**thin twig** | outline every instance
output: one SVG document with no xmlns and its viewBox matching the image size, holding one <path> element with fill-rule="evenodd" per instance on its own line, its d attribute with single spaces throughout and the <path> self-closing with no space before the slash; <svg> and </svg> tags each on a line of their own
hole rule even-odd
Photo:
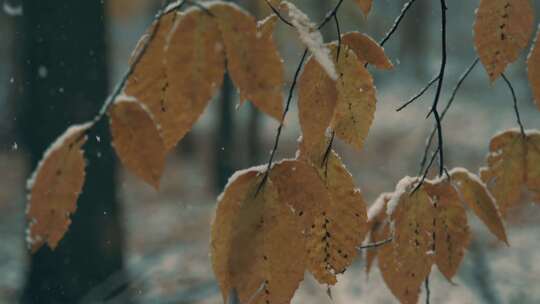
<svg viewBox="0 0 540 304">
<path fill-rule="evenodd" d="M 422 175 L 421 179 L 414 189 L 411 193 L 412 196 L 422 185 L 426 179 L 430 169 L 439 152 L 440 146 L 439 146 L 436 151 L 435 150 L 431 157 L 427 167 L 426 166 L 425 170 Z"/>
<path fill-rule="evenodd" d="M 426 304 L 430 304 L 430 297 L 431 291 L 430 293 L 429 278 L 429 273 L 428 276 L 425 281 L 426 297 Z"/>
<path fill-rule="evenodd" d="M 393 241 L 393 238 L 388 238 L 388 239 L 381 241 L 369 244 L 362 246 L 357 247 L 357 250 L 373 249 L 376 248 L 383 246 Z"/>
<path fill-rule="evenodd" d="M 342 44 L 341 30 L 339 20 L 336 13 L 335 15 L 334 13 L 333 18 L 336 26 L 336 30 L 338 39 L 337 53 L 336 58 L 336 62 L 338 62 L 339 64 L 339 60 Z"/>
<path fill-rule="evenodd" d="M 332 10 L 328 13 L 327 14 L 323 20 L 317 28 L 319 30 L 323 28 L 337 13 L 342 4 L 344 0 L 340 0 Z"/>
<path fill-rule="evenodd" d="M 445 72 L 447 61 L 447 44 L 446 33 L 447 27 L 446 12 L 447 8 L 446 4 L 446 0 L 440 0 L 441 14 L 442 14 L 441 21 L 441 32 L 442 36 L 441 39 L 441 51 L 442 53 L 441 64 L 436 94 L 430 111 L 427 115 L 433 114 L 434 116 L 437 129 L 438 139 L 439 163 L 440 163 L 439 170 L 439 176 L 442 176 L 444 172 L 444 145 L 443 140 L 442 127 L 440 115 L 438 111 L 438 106 L 441 94 L 444 81 Z"/>
<path fill-rule="evenodd" d="M 285 24 L 291 27 L 295 27 L 294 26 L 292 23 L 282 16 L 278 9 L 273 6 L 269 1 L 270 0 L 265 0 L 265 1 L 270 8 L 277 17 Z"/>
<path fill-rule="evenodd" d="M 457 95 L 457 94 L 465 80 L 467 78 L 478 63 L 480 58 L 476 58 L 468 67 L 465 71 L 460 77 L 457 83 L 452 92 L 451 96 L 441 114 L 440 120 L 443 120 L 454 101 Z M 425 166 L 428 159 L 427 158 L 428 154 L 437 130 L 436 126 L 434 126 L 427 140 L 422 159 L 420 164 L 420 168 L 419 175 L 423 172 Z"/>
<path fill-rule="evenodd" d="M 388 41 L 397 29 L 408 11 L 414 3 L 417 0 L 409 0 L 403 7 L 400 14 L 395 20 L 392 26 L 385 36 L 379 43 L 382 47 Z"/>
<path fill-rule="evenodd" d="M 300 61 L 295 72 L 289 93 L 284 111 L 278 127 L 276 136 L 274 141 L 274 145 L 271 151 L 270 157 L 268 161 L 266 170 L 263 178 L 256 191 L 255 196 L 258 194 L 266 182 L 268 178 L 271 167 L 277 150 L 279 145 L 279 142 L 284 124 L 284 121 L 289 110 L 292 99 L 294 92 L 295 87 L 296 87 L 301 70 L 306 59 L 308 54 L 308 50 L 307 47 L 304 51 Z"/>
<path fill-rule="evenodd" d="M 502 79 L 504 80 L 510 91 L 513 99 L 513 103 L 514 109 L 516 116 L 517 122 L 520 128 L 521 135 L 525 138 L 526 136 L 525 129 L 521 119 L 521 116 L 519 111 L 517 97 L 514 89 L 513 86 L 510 81 L 504 73 L 502 75 Z"/>
<path fill-rule="evenodd" d="M 398 112 L 402 110 L 411 104 L 425 94 L 428 89 L 439 80 L 439 75 L 435 76 L 430 82 L 415 95 L 408 100 L 408 101 L 398 108 L 395 110 Z"/>
</svg>

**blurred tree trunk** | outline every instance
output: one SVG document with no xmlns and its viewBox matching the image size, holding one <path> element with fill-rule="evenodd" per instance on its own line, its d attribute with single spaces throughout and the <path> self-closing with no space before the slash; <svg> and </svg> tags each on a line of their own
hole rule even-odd
<svg viewBox="0 0 540 304">
<path fill-rule="evenodd" d="M 23 35 L 22 56 L 23 91 L 19 115 L 19 130 L 34 169 L 44 151 L 69 125 L 90 120 L 98 111 L 108 92 L 108 78 L 105 33 L 105 19 L 103 1 L 87 0 L 74 1 L 70 0 L 47 1 L 35 0 L 25 0 L 22 30 Z M 115 167 L 105 118 L 90 136 L 85 148 L 87 160 L 86 183 L 77 205 L 78 210 L 72 217 L 72 223 L 69 230 L 54 252 L 45 246 L 29 258 L 29 266 L 21 303 L 76 303 L 97 285 L 112 275 L 122 278 L 123 260 L 122 246 L 123 242 L 119 207 L 116 200 Z M 97 302 L 102 302 L 103 296 Z"/>
<path fill-rule="evenodd" d="M 428 71 L 430 61 L 425 59 L 428 58 L 431 43 L 430 42 L 431 29 L 433 24 L 437 24 L 436 29 L 439 29 L 438 20 L 436 23 L 431 16 L 431 1 L 417 1 L 411 9 L 407 19 L 401 24 L 402 28 L 400 51 L 401 53 L 400 57 L 402 62 L 414 62 L 414 71 L 417 78 L 424 81 L 426 77 L 429 78 Z"/>
<path fill-rule="evenodd" d="M 219 103 L 217 128 L 216 128 L 214 149 L 216 154 L 214 159 L 215 165 L 215 184 L 217 193 L 221 192 L 227 183 L 229 177 L 233 174 L 235 169 L 234 134 L 234 120 L 233 116 L 234 102 L 234 91 L 232 82 L 228 74 L 226 73 L 222 88 Z"/>
</svg>

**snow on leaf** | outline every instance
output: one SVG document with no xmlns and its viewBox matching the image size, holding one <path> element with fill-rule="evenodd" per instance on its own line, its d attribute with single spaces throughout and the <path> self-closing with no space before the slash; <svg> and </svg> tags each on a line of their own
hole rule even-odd
<svg viewBox="0 0 540 304">
<path fill-rule="evenodd" d="M 529 82 L 533 92 L 535 101 L 538 108 L 540 111 L 540 25 L 539 25 L 536 38 L 528 58 L 527 62 L 527 66 Z"/>
<path fill-rule="evenodd" d="M 315 24 L 311 22 L 309 18 L 299 9 L 293 4 L 287 1 L 283 1 L 281 4 L 282 9 L 288 12 L 290 19 L 290 21 L 294 26 L 297 31 L 301 41 L 309 50 L 313 56 L 332 80 L 337 80 L 338 76 L 334 62 L 331 57 L 330 51 L 326 45 L 324 44 L 322 35 Z"/>
<path fill-rule="evenodd" d="M 27 217 L 29 224 L 27 231 L 27 240 L 33 254 L 46 242 L 50 248 L 54 250 L 67 231 L 71 223 L 70 216 L 76 209 L 76 203 L 83 186 L 85 177 L 85 162 L 82 147 L 87 139 L 84 133 L 91 127 L 91 123 L 72 126 L 48 148 L 34 173 L 27 183 L 29 194 L 27 210 Z"/>
<path fill-rule="evenodd" d="M 507 65 L 515 61 L 523 49 L 527 46 L 534 29 L 534 19 L 533 10 L 531 6 L 530 0 L 481 0 L 480 5 L 476 13 L 476 18 L 474 29 L 475 46 L 480 59 L 488 73 L 490 80 L 494 82 L 505 70 Z"/>
<path fill-rule="evenodd" d="M 300 283 L 303 279 L 305 267 L 304 238 L 298 223 L 290 207 L 278 199 L 278 192 L 271 181 L 267 181 L 262 191 L 255 195 L 262 178 L 257 169 L 253 171 L 245 171 L 231 182 L 220 197 L 211 231 L 211 257 L 213 268 L 222 291 L 224 302 L 228 297 L 228 293 L 232 290 L 237 290 L 240 303 L 254 303 L 258 304 L 273 303 L 289 303 Z M 259 292 L 262 285 L 263 290 Z"/>
<path fill-rule="evenodd" d="M 389 222 L 386 208 L 388 203 L 394 193 L 382 193 L 370 207 L 368 211 L 368 235 L 366 238 L 365 244 L 373 244 L 384 241 L 390 238 L 390 229 L 388 229 Z M 370 248 L 366 250 L 366 272 L 368 275 L 377 256 L 378 248 Z"/>
<path fill-rule="evenodd" d="M 356 2 L 359 6 L 362 11 L 366 17 L 368 16 L 371 10 L 372 6 L 373 0 L 356 0 Z"/>
<path fill-rule="evenodd" d="M 449 172 L 452 181 L 457 188 L 460 195 L 461 200 L 468 205 L 492 233 L 500 240 L 508 244 L 508 241 L 505 229 L 494 199 L 487 189 L 486 185 L 476 176 L 465 169 L 459 168 L 455 168 Z"/>
<path fill-rule="evenodd" d="M 233 81 L 239 90 L 241 97 L 241 101 L 248 100 L 265 113 L 280 121 L 283 110 L 282 97 L 282 89 L 284 82 L 284 71 L 283 62 L 271 35 L 275 22 L 261 27 L 262 32 L 258 32 L 256 21 L 253 17 L 235 5 L 222 2 L 216 2 L 207 6 L 216 17 L 221 33 L 224 44 L 227 61 L 227 67 Z"/>
<path fill-rule="evenodd" d="M 136 101 L 130 101 L 117 99 L 109 111 L 110 122 L 110 126 L 112 137 L 112 144 L 123 165 L 132 172 L 157 189 L 159 188 L 159 181 L 163 171 L 165 162 L 166 150 L 162 137 L 150 111 L 143 104 Z"/>
<path fill-rule="evenodd" d="M 336 275 L 344 272 L 351 264 L 357 253 L 357 248 L 363 240 L 367 230 L 365 205 L 361 194 L 354 186 L 352 178 L 336 155 L 332 154 L 328 162 L 328 171 L 324 173 L 307 163 L 297 160 L 289 160 L 279 163 L 272 169 L 270 178 L 278 190 L 281 199 L 292 207 L 306 237 L 306 252 L 308 269 L 320 283 L 332 285 L 337 282 Z"/>
<path fill-rule="evenodd" d="M 454 277 L 463 259 L 465 251 L 470 241 L 470 232 L 467 221 L 466 212 L 462 205 L 457 192 L 450 182 L 446 181 L 441 181 L 432 184 L 428 182 L 423 186 L 431 198 L 435 209 L 434 236 L 435 240 L 434 248 L 435 254 L 435 262 L 439 269 L 450 282 Z"/>
<path fill-rule="evenodd" d="M 377 42 L 367 35 L 363 34 L 359 32 L 350 32 L 342 35 L 342 44 L 347 46 L 354 51 L 359 61 L 364 64 L 368 63 L 373 65 L 378 68 L 387 70 L 393 68 L 393 65 L 390 60 L 386 55 L 384 49 Z"/>
<path fill-rule="evenodd" d="M 222 84 L 225 67 L 225 57 L 219 28 L 213 18 L 206 13 L 198 9 L 193 9 L 178 16 L 167 39 L 164 58 L 165 70 L 168 80 L 164 98 L 161 104 L 161 112 L 169 112 L 166 127 L 162 131 L 167 149 L 172 148 L 193 126 L 205 109 L 210 101 Z"/>
<path fill-rule="evenodd" d="M 411 304 L 417 303 L 421 286 L 431 270 L 434 258 L 429 252 L 433 250 L 433 226 L 436 215 L 431 199 L 423 186 L 415 192 L 411 194 L 417 179 L 406 178 L 403 182 L 399 183 L 393 198 L 396 202 L 392 212 L 388 212 L 394 230 L 392 242 L 378 249 L 378 263 L 384 280 L 394 296 L 402 303 Z M 391 228 L 386 226 L 383 234 L 389 235 Z M 390 210 L 390 201 L 387 206 Z"/>
</svg>

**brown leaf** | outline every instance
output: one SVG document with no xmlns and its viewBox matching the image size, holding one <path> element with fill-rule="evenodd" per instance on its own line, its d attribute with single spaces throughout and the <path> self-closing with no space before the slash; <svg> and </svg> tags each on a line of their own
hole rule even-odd
<svg viewBox="0 0 540 304">
<path fill-rule="evenodd" d="M 85 162 L 82 148 L 87 138 L 84 133 L 91 127 L 91 123 L 72 126 L 51 145 L 45 153 L 37 168 L 28 182 L 27 187 L 30 192 L 26 215 L 29 223 L 27 240 L 33 254 L 46 242 L 53 251 L 67 231 L 71 223 L 70 215 L 75 212 L 77 200 L 84 184 L 85 174 Z"/>
<path fill-rule="evenodd" d="M 366 244 L 375 244 L 389 239 L 390 238 L 388 226 L 389 224 L 387 213 L 387 205 L 392 197 L 393 193 L 382 193 L 370 207 L 368 211 L 368 235 L 366 238 Z M 378 248 L 370 248 L 366 250 L 366 272 L 368 275 L 377 256 Z"/>
<path fill-rule="evenodd" d="M 529 82 L 533 92 L 535 101 L 538 108 L 540 111 L 540 26 L 539 26 L 536 38 L 530 53 L 528 57 L 527 66 Z"/>
<path fill-rule="evenodd" d="M 373 0 L 356 0 L 356 2 L 360 7 L 365 16 L 367 17 L 371 11 L 372 5 Z"/>
<path fill-rule="evenodd" d="M 515 61 L 523 49 L 527 46 L 534 29 L 534 19 L 533 10 L 531 6 L 530 0 L 481 0 L 479 8 L 476 14 L 476 19 L 474 27 L 475 46 L 481 61 L 488 72 L 491 81 L 496 80 L 505 70 L 507 65 Z"/>
<path fill-rule="evenodd" d="M 367 230 L 366 209 L 361 193 L 355 187 L 351 176 L 346 170 L 337 155 L 331 153 L 328 163 L 328 169 L 319 168 L 318 170 L 309 164 L 296 160 L 284 161 L 276 165 L 271 172 L 271 179 L 276 186 L 282 200 L 291 206 L 300 222 L 306 237 L 307 263 L 308 268 L 319 282 L 332 285 L 337 282 L 336 275 L 345 271 L 351 264 L 357 253 L 357 248 L 363 240 Z"/>
<path fill-rule="evenodd" d="M 224 301 L 228 298 L 229 290 L 236 289 L 241 303 L 289 303 L 300 283 L 303 279 L 305 267 L 304 244 L 304 239 L 297 221 L 289 206 L 278 200 L 278 193 L 271 181 L 267 181 L 262 191 L 255 195 L 261 179 L 256 169 L 236 173 L 230 180 L 224 192 L 218 199 L 218 205 L 215 218 L 212 225 L 211 256 L 213 268 L 221 288 Z"/>
<path fill-rule="evenodd" d="M 350 32 L 342 35 L 342 44 L 347 46 L 354 51 L 359 61 L 363 64 L 371 64 L 380 69 L 388 70 L 393 68 L 393 65 L 390 60 L 386 55 L 383 47 L 380 46 L 377 42 L 367 35 L 357 32 Z"/>
<path fill-rule="evenodd" d="M 282 89 L 284 82 L 284 71 L 282 59 L 272 38 L 271 31 L 266 27 L 262 27 L 264 33 L 258 33 L 257 24 L 253 17 L 235 5 L 221 2 L 217 2 L 208 7 L 216 17 L 224 43 L 227 61 L 227 67 L 233 81 L 240 91 L 241 100 L 249 100 L 262 111 L 280 121 L 283 110 L 282 99 Z"/>
<path fill-rule="evenodd" d="M 125 94 L 134 97 L 146 106 L 155 118 L 156 122 L 161 126 L 163 133 L 171 136 L 171 132 L 176 128 L 174 123 L 176 115 L 173 111 L 169 111 L 164 107 L 165 103 L 165 92 L 169 84 L 166 73 L 166 68 L 164 64 L 165 52 L 165 47 L 168 35 L 177 17 L 176 12 L 171 12 L 163 16 L 150 27 L 139 43 L 129 63 L 134 65 L 134 60 L 142 50 L 152 32 L 155 32 L 153 39 L 149 42 L 147 47 L 133 71 L 126 84 L 125 90 Z M 175 137 L 168 137 L 166 141 L 170 147 L 175 145 Z"/>
<path fill-rule="evenodd" d="M 464 169 L 455 168 L 450 173 L 452 182 L 457 186 L 461 199 L 465 202 L 496 237 L 508 245 L 508 241 L 505 229 L 494 199 L 487 189 L 486 185 L 477 177 L 473 174 Z"/>
<path fill-rule="evenodd" d="M 399 183 L 393 196 L 388 205 L 388 211 L 392 223 L 385 228 L 385 234 L 394 234 L 392 243 L 381 247 L 378 251 L 379 266 L 384 280 L 391 291 L 401 303 L 412 304 L 417 303 L 421 286 L 429 274 L 435 257 L 430 253 L 433 249 L 433 243 L 434 221 L 436 214 L 430 198 L 424 187 L 411 194 L 413 188 L 419 179 L 405 178 Z M 389 230 L 393 227 L 393 231 Z"/>
<path fill-rule="evenodd" d="M 526 176 L 526 185 L 529 191 L 531 191 L 534 195 L 533 200 L 538 204 L 540 204 L 540 133 L 537 131 L 529 131 L 527 134 L 527 147 L 526 170 L 525 174 Z"/>
<path fill-rule="evenodd" d="M 131 100 L 118 100 L 112 106 L 109 112 L 110 120 L 110 126 L 112 137 L 112 144 L 124 166 L 132 172 L 157 189 L 159 188 L 159 181 L 163 171 L 165 162 L 166 150 L 163 140 L 150 111 L 141 103 Z"/>
<path fill-rule="evenodd" d="M 152 112 L 162 127 L 162 133 L 167 149 L 171 148 L 190 131 L 222 84 L 225 66 L 225 58 L 220 31 L 214 19 L 205 12 L 197 9 L 178 15 L 172 28 L 167 37 L 164 61 L 167 80 L 164 94 L 158 109 L 154 108 L 158 113 Z"/>
<path fill-rule="evenodd" d="M 435 243 L 434 247 L 435 255 L 435 262 L 439 269 L 450 282 L 454 277 L 463 259 L 465 250 L 468 246 L 470 239 L 470 231 L 468 226 L 466 212 L 462 205 L 457 192 L 450 182 L 446 181 L 439 181 L 435 183 L 427 183 L 423 186 L 432 200 L 435 210 L 436 215 L 434 223 L 435 228 L 434 235 Z"/>
<path fill-rule="evenodd" d="M 488 186 L 488 188 L 495 198 L 502 216 L 506 215 L 509 210 L 517 205 L 521 197 L 521 189 L 525 182 L 526 156 L 526 147 L 522 134 L 517 130 L 509 130 L 492 138 L 490 145 L 490 152 L 487 158 L 487 167 L 481 168 L 480 175 L 482 179 Z"/>
<path fill-rule="evenodd" d="M 376 92 L 372 77 L 365 67 L 357 58 L 354 52 L 346 48 L 342 48 L 337 66 L 340 76 L 337 82 L 337 87 L 338 97 L 333 119 L 331 125 L 335 132 L 337 137 L 350 144 L 359 150 L 362 149 L 370 128 L 373 121 L 376 108 Z M 337 47 L 334 43 L 332 47 L 333 54 L 337 54 Z"/>
</svg>

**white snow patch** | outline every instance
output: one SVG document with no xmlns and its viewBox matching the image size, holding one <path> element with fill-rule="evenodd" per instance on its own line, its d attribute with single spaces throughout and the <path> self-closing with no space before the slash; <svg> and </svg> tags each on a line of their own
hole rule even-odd
<svg viewBox="0 0 540 304">
<path fill-rule="evenodd" d="M 385 193 L 382 193 L 370 207 L 367 214 L 369 222 L 371 220 L 380 214 L 385 211 L 386 204 L 385 203 L 386 201 L 391 199 L 393 195 L 393 193 L 389 192 Z"/>
<path fill-rule="evenodd" d="M 267 164 L 263 164 L 263 165 L 256 166 L 234 172 L 229 178 L 227 183 L 224 188 L 225 189 L 229 188 L 237 179 L 246 174 L 254 172 L 260 174 L 265 172 L 267 168 Z M 217 200 L 218 202 L 222 200 L 225 191 L 224 191 L 218 196 Z"/>
<path fill-rule="evenodd" d="M 387 205 L 387 214 L 388 216 L 392 216 L 392 215 L 399 203 L 401 196 L 408 192 L 410 187 L 416 182 L 418 181 L 418 177 L 411 177 L 407 176 L 405 177 L 399 181 L 393 194 Z"/>
<path fill-rule="evenodd" d="M 327 73 L 331 79 L 336 80 L 338 78 L 335 66 L 331 57 L 330 49 L 324 45 L 322 34 L 317 29 L 316 25 L 310 21 L 307 15 L 306 15 L 293 4 L 285 1 L 281 4 L 285 6 L 291 19 L 291 22 L 297 30 L 300 39 L 314 56 L 317 61 Z"/>
<path fill-rule="evenodd" d="M 13 5 L 8 2 L 7 0 L 3 2 L 3 9 L 4 13 L 10 16 L 14 17 L 23 15 L 23 6 L 19 4 L 20 5 Z"/>
<path fill-rule="evenodd" d="M 48 70 L 45 66 L 41 65 L 40 65 L 38 69 L 38 76 L 41 78 L 46 78 L 48 75 Z"/>
</svg>

